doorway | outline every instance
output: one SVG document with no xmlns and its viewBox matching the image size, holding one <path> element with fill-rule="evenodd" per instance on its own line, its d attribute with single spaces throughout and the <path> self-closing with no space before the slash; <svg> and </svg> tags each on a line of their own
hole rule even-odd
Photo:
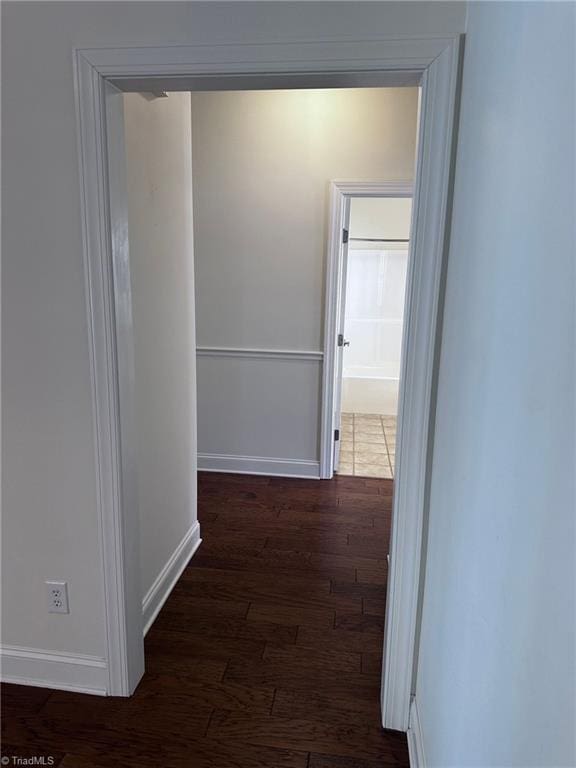
<svg viewBox="0 0 576 768">
<path fill-rule="evenodd" d="M 326 424 L 322 434 L 324 463 L 323 477 L 330 478 L 333 474 L 393 479 L 396 471 L 396 437 L 401 431 L 398 418 L 401 393 L 401 372 L 403 356 L 406 294 L 411 279 L 409 275 L 413 187 L 411 182 L 334 182 L 330 186 L 331 201 L 326 292 L 324 406 Z"/>
<path fill-rule="evenodd" d="M 382 695 L 383 725 L 389 728 L 407 730 L 416 639 L 422 539 L 426 508 L 425 491 L 430 460 L 429 435 L 433 421 L 438 319 L 447 240 L 460 40 L 456 37 L 439 39 L 370 40 L 342 46 L 341 41 L 236 47 L 232 55 L 227 46 L 130 47 L 81 49 L 75 52 L 76 85 L 86 272 L 86 307 L 91 344 L 92 378 L 98 473 L 103 592 L 106 606 L 106 692 L 113 695 L 131 695 L 143 671 L 141 604 L 134 536 L 138 529 L 131 413 L 133 402 L 131 360 L 132 338 L 124 181 L 118 159 L 122 151 L 121 91 L 187 90 L 232 87 L 271 84 L 292 88 L 300 82 L 309 87 L 385 85 L 392 86 L 418 85 L 422 87 L 412 251 L 407 282 L 411 287 L 406 306 L 407 321 L 402 362 L 403 384 L 398 413 L 407 440 L 401 440 L 401 458 L 395 492 L 387 606 Z M 333 370 L 334 351 L 331 346 L 322 366 L 326 372 Z M 333 413 L 322 412 L 322 432 L 333 425 Z M 322 455 L 322 466 L 332 474 L 333 458 Z M 324 335 L 328 339 L 335 320 L 329 316 Z M 330 258 L 329 269 L 332 275 L 335 262 Z"/>
<path fill-rule="evenodd" d="M 343 318 L 342 359 L 342 377 L 337 387 L 339 411 L 335 416 L 339 432 L 334 470 L 340 475 L 393 479 L 394 473 L 404 309 L 412 202 L 411 197 L 385 197 L 351 197 L 347 249 L 342 252 L 344 256 L 341 305 Z"/>
</svg>

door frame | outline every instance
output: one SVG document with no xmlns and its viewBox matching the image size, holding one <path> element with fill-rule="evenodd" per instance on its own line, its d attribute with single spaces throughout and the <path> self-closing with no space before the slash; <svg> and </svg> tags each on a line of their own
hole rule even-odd
<svg viewBox="0 0 576 768">
<path fill-rule="evenodd" d="M 414 184 L 410 181 L 331 181 L 329 185 L 329 223 L 326 268 L 323 365 L 322 392 L 321 452 L 320 471 L 322 479 L 331 479 L 334 473 L 334 431 L 339 427 L 334 422 L 336 390 L 338 335 L 344 311 L 345 282 L 347 269 L 347 249 L 342 236 L 343 230 L 347 228 L 351 198 L 360 198 L 413 197 Z M 406 295 L 411 293 L 407 274 Z M 398 422 L 397 433 L 401 433 L 401 423 Z M 400 384 L 400 393 L 402 389 L 402 378 Z M 409 264 L 412 255 L 410 251 Z"/>
<path fill-rule="evenodd" d="M 413 86 L 421 87 L 419 147 L 414 202 L 417 211 L 413 235 L 414 261 L 421 266 L 421 273 L 414 279 L 407 332 L 414 341 L 405 354 L 404 368 L 422 375 L 409 386 L 405 375 L 406 433 L 419 426 L 417 472 L 396 493 L 397 520 L 393 527 L 382 691 L 383 726 L 399 730 L 408 729 L 421 572 L 422 534 L 426 512 L 426 484 L 430 458 L 429 429 L 434 419 L 433 388 L 438 347 L 438 311 L 441 304 L 441 278 L 447 250 L 455 136 L 455 122 L 463 35 L 376 38 L 235 44 L 168 45 L 102 47 L 98 45 L 74 49 L 74 65 L 87 319 L 89 336 L 103 596 L 105 607 L 108 695 L 128 696 L 133 692 L 143 672 L 143 635 L 141 623 L 142 597 L 140 592 L 133 440 L 125 422 L 133 404 L 133 390 L 123 351 L 132 346 L 126 204 L 111 204 L 116 173 L 110 159 L 121 142 L 121 119 L 108 119 L 115 109 L 109 83 L 124 91 Z"/>
</svg>

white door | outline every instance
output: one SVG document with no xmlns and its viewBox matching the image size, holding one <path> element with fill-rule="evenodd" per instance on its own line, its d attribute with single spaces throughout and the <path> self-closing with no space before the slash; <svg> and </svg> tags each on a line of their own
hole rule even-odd
<svg viewBox="0 0 576 768">
<path fill-rule="evenodd" d="M 334 471 L 338 471 L 340 452 L 341 417 L 342 383 L 344 351 L 348 343 L 344 337 L 347 272 L 348 240 L 348 233 L 350 209 L 350 197 L 345 197 L 344 226 L 342 232 L 340 260 L 341 267 L 338 277 L 338 301 L 336 315 L 336 336 L 334 340 L 335 347 L 334 386 L 334 406 L 333 423 L 334 431 L 333 435 L 334 443 Z"/>
</svg>

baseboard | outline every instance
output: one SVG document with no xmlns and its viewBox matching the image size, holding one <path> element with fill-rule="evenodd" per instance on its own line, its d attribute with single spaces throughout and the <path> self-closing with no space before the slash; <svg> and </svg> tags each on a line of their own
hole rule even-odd
<svg viewBox="0 0 576 768">
<path fill-rule="evenodd" d="M 411 702 L 409 722 L 409 728 L 407 734 L 409 753 L 410 764 L 411 768 L 425 768 L 426 764 L 424 752 L 423 734 L 422 733 L 416 698 L 414 697 Z"/>
<path fill-rule="evenodd" d="M 299 478 L 320 479 L 320 463 L 316 461 L 303 461 L 287 459 L 245 456 L 198 453 L 198 470 L 204 471 L 241 474 L 261 475 Z"/>
<path fill-rule="evenodd" d="M 107 694 L 108 684 L 108 672 L 105 660 L 98 657 L 82 655 L 74 655 L 39 649 L 5 645 L 0 650 L 1 682 L 30 686 L 58 689 L 103 696 Z"/>
<path fill-rule="evenodd" d="M 145 636 L 189 561 L 201 543 L 199 522 L 196 522 L 187 532 L 164 566 L 145 596 L 142 604 L 144 634 Z"/>
</svg>

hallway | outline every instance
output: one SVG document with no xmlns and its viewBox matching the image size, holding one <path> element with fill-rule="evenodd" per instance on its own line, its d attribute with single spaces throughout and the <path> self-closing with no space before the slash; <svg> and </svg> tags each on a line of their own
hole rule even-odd
<svg viewBox="0 0 576 768">
<path fill-rule="evenodd" d="M 9 685 L 3 686 L 3 754 L 55 756 L 55 765 L 70 767 L 136 766 L 246 768 L 408 768 L 406 735 L 381 731 L 379 696 L 392 481 L 346 477 L 320 481 L 199 473 L 199 512 L 203 541 L 146 638 L 146 674 L 132 699 L 112 699 Z"/>
</svg>

